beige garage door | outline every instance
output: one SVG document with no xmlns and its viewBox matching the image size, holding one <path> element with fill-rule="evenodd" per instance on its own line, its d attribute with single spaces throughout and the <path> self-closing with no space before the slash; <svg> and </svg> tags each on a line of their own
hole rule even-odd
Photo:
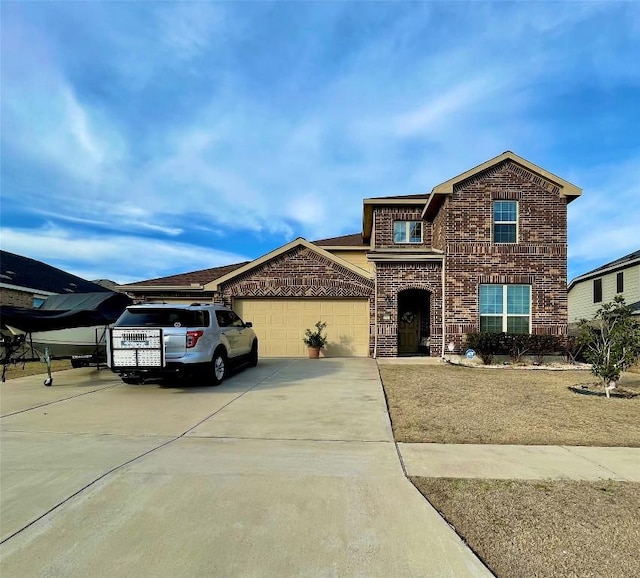
<svg viewBox="0 0 640 578">
<path fill-rule="evenodd" d="M 368 300 L 358 299 L 351 300 L 295 299 L 235 299 L 233 308 L 243 320 L 252 322 L 259 341 L 260 355 L 266 357 L 302 357 L 307 355 L 307 349 L 302 341 L 306 328 L 312 328 L 319 319 L 327 323 L 326 331 L 329 341 L 326 351 L 327 356 L 360 356 L 367 357 L 369 353 L 369 309 Z"/>
</svg>

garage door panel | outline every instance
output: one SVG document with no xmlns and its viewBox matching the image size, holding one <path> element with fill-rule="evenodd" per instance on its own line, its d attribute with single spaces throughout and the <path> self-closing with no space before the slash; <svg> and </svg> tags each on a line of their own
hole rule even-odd
<svg viewBox="0 0 640 578">
<path fill-rule="evenodd" d="M 299 357 L 308 355 L 302 340 L 306 328 L 312 328 L 319 319 L 327 324 L 326 331 L 329 341 L 326 352 L 330 356 L 369 356 L 369 305 L 367 300 L 361 299 L 346 300 L 330 299 L 237 299 L 234 303 L 235 310 L 244 319 L 254 321 L 254 329 L 259 339 L 260 355 L 264 357 Z"/>
</svg>

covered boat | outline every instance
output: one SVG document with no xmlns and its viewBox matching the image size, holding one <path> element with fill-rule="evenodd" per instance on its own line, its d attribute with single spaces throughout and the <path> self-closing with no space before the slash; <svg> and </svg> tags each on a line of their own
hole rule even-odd
<svg viewBox="0 0 640 578">
<path fill-rule="evenodd" d="M 30 309 L 7 306 L 0 307 L 0 321 L 13 334 L 27 334 L 27 343 L 31 343 L 36 350 L 42 353 L 47 347 L 51 356 L 61 357 L 102 354 L 105 349 L 105 331 L 108 326 L 114 323 L 124 310 L 132 301 L 126 294 L 112 292 L 98 292 L 94 293 L 73 293 L 50 296 L 38 309 Z"/>
</svg>

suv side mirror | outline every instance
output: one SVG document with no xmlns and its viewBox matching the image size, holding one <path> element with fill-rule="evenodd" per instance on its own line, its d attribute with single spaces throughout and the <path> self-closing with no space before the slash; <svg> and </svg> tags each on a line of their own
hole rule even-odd
<svg viewBox="0 0 640 578">
<path fill-rule="evenodd" d="M 244 326 L 248 328 L 252 328 L 252 322 L 246 322 L 245 321 Z"/>
</svg>

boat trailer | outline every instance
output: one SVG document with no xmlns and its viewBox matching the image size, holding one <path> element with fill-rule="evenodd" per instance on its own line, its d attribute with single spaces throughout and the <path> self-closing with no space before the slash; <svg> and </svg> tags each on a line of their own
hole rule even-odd
<svg viewBox="0 0 640 578">
<path fill-rule="evenodd" d="M 0 380 L 3 384 L 6 380 L 6 372 L 9 365 L 22 365 L 23 370 L 27 362 L 41 362 L 46 364 L 47 374 L 43 384 L 48 387 L 53 386 L 52 367 L 52 360 L 70 360 L 73 368 L 84 366 L 94 366 L 99 370 L 106 365 L 106 356 L 99 353 L 99 345 L 106 332 L 106 326 L 101 337 L 98 336 L 98 330 L 96 330 L 96 348 L 94 353 L 89 355 L 52 356 L 47 346 L 41 355 L 33 346 L 30 333 L 24 333 L 12 335 L 0 334 L 0 364 L 2 368 Z"/>
</svg>

